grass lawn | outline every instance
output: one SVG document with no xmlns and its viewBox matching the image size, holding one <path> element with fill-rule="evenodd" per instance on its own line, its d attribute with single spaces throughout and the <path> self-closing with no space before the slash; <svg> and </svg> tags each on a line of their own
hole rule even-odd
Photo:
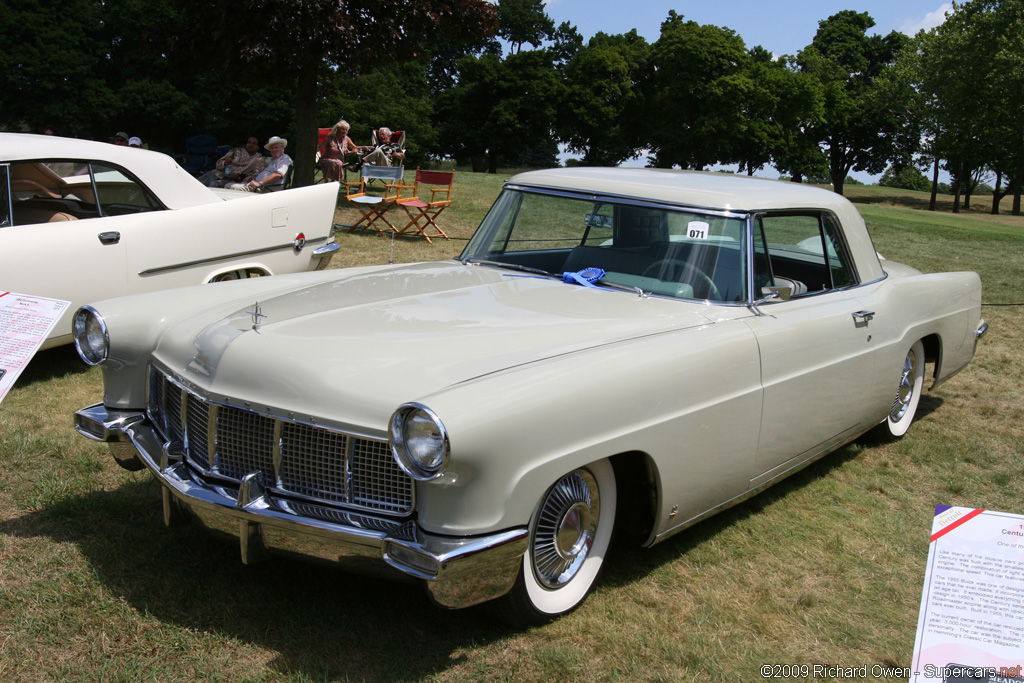
<svg viewBox="0 0 1024 683">
<path fill-rule="evenodd" d="M 931 213 L 918 209 L 926 195 L 876 188 L 850 187 L 882 255 L 927 271 L 976 270 L 982 275 L 989 332 L 970 367 L 922 399 L 917 421 L 903 441 L 887 444 L 864 437 L 760 495 L 649 550 L 616 544 L 597 589 L 579 611 L 542 628 L 514 629 L 495 622 L 484 608 L 450 612 L 431 607 L 419 586 L 380 582 L 283 559 L 248 567 L 239 562 L 237 545 L 209 537 L 194 526 L 163 527 L 159 485 L 145 472 L 129 473 L 116 466 L 106 448 L 73 434 L 71 413 L 101 397 L 101 372 L 83 365 L 69 346 L 40 353 L 0 407 L 0 682 L 9 683 L 52 681 L 155 682 L 472 681 L 754 681 L 763 664 L 908 667 L 911 658 L 934 505 L 938 503 L 1023 513 L 1024 437 L 1021 396 L 1024 373 L 1024 217 Z M 331 267 L 457 257 L 509 173 L 492 176 L 457 172 L 453 206 L 440 218 L 452 241 L 384 237 L 372 231 L 339 232 L 340 251 Z M 336 222 L 353 223 L 355 211 L 342 207 Z"/>
</svg>

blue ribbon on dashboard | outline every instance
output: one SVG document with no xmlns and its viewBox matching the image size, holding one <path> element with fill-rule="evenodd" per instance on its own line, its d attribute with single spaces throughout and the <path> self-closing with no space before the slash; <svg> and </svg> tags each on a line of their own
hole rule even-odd
<svg viewBox="0 0 1024 683">
<path fill-rule="evenodd" d="M 597 282 L 606 275 L 606 271 L 600 268 L 590 267 L 577 272 L 565 272 L 561 275 L 564 283 L 576 283 L 588 287 L 596 287 L 593 283 Z"/>
</svg>

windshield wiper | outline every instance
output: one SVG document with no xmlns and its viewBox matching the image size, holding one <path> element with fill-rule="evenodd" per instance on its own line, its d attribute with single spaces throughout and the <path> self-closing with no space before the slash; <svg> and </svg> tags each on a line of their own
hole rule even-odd
<svg viewBox="0 0 1024 683">
<path fill-rule="evenodd" d="M 469 258 L 461 261 L 463 264 L 482 265 L 493 266 L 515 270 L 539 275 L 547 277 L 559 277 L 554 274 L 540 269 L 513 263 L 493 261 L 483 259 Z"/>
</svg>

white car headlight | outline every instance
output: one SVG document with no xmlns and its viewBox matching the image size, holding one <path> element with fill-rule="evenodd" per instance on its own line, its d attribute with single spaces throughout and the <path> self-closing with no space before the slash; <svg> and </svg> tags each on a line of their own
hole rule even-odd
<svg viewBox="0 0 1024 683">
<path fill-rule="evenodd" d="M 107 358 L 109 347 L 109 335 L 103 318 L 96 310 L 89 306 L 82 306 L 76 313 L 73 320 L 73 335 L 75 348 L 82 359 L 89 365 L 98 365 L 103 363 Z"/>
<path fill-rule="evenodd" d="M 437 415 L 427 407 L 416 403 L 409 403 L 398 408 L 391 418 L 389 440 L 396 461 L 403 471 L 416 480 L 425 481 L 436 479 L 443 474 L 449 458 L 450 446 L 447 432 Z"/>
</svg>

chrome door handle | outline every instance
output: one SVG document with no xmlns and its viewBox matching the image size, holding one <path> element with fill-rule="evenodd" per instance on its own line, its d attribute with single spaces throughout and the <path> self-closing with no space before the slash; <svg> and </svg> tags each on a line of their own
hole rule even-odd
<svg viewBox="0 0 1024 683">
<path fill-rule="evenodd" d="M 874 311 L 865 310 L 861 310 L 856 312 L 852 313 L 852 318 L 856 321 L 860 320 L 864 322 L 870 321 L 874 317 L 875 313 Z"/>
</svg>

